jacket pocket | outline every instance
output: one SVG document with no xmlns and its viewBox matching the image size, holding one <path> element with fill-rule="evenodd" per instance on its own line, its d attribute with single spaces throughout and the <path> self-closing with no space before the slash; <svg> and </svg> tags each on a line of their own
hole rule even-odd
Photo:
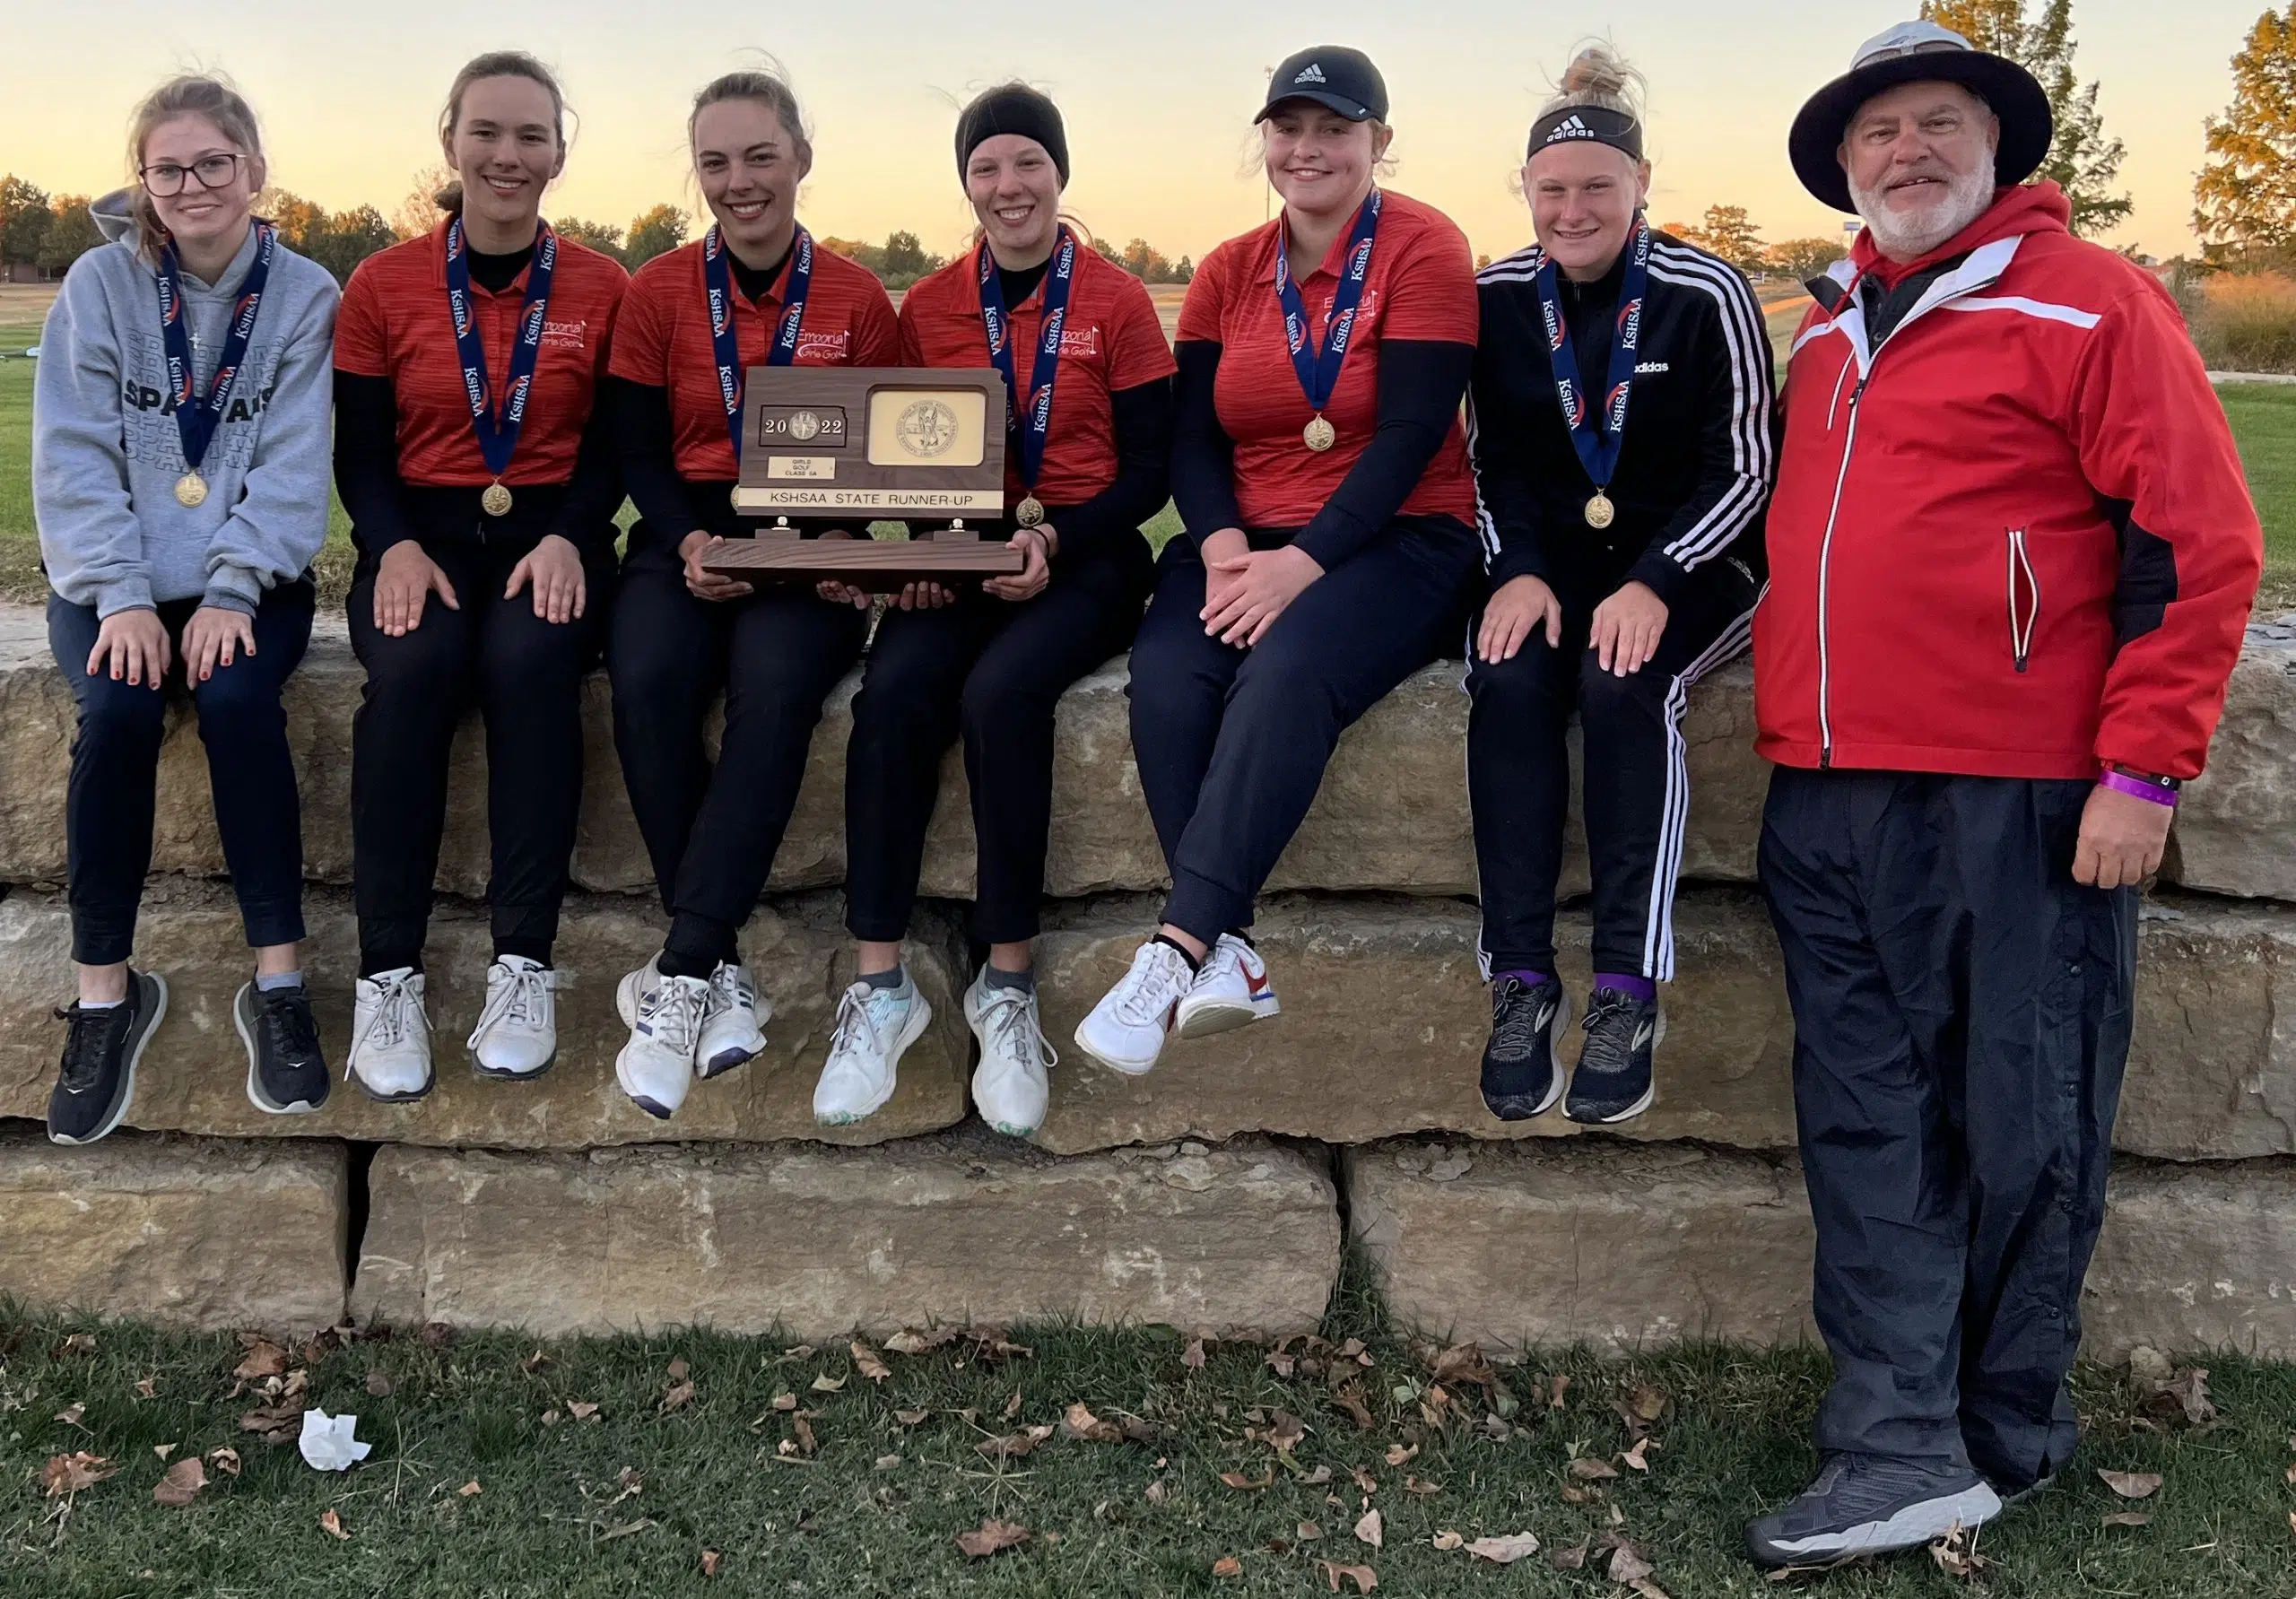
<svg viewBox="0 0 2296 1599">
<path fill-rule="evenodd" d="M 2005 529 L 2006 561 L 2006 602 L 2011 647 L 2014 668 L 2020 674 L 2026 672 L 2041 606 L 2040 589 L 2031 561 L 2025 528 Z"/>
</svg>

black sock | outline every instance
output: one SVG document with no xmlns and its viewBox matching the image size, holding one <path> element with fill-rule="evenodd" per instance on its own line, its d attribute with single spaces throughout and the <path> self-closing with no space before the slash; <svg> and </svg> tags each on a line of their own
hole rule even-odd
<svg viewBox="0 0 2296 1599">
<path fill-rule="evenodd" d="M 874 989 L 889 991 L 900 988 L 907 980 L 904 966 L 898 963 L 889 972 L 859 974 L 857 980 Z"/>
<path fill-rule="evenodd" d="M 493 943 L 493 958 L 497 960 L 514 956 L 529 960 L 544 968 L 552 967 L 552 943 L 550 940 L 510 937 L 497 937 Z"/>
<path fill-rule="evenodd" d="M 1160 931 L 1151 942 L 1166 945 L 1179 952 L 1192 972 L 1201 971 L 1201 960 L 1176 940 Z"/>
<path fill-rule="evenodd" d="M 990 964 L 983 968 L 983 986 L 987 988 L 1033 992 L 1037 986 L 1033 969 L 1014 972 L 998 969 Z"/>
</svg>

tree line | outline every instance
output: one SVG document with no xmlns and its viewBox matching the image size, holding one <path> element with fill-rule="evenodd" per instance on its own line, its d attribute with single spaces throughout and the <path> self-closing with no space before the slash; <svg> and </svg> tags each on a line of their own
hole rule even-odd
<svg viewBox="0 0 2296 1599">
<path fill-rule="evenodd" d="M 2296 268 L 2296 0 L 2283 12 L 2264 11 L 2232 59 L 2233 97 L 2224 112 L 2205 123 L 2206 161 L 2196 180 L 2193 221 L 2208 266 Z M 2028 18 L 2025 0 L 1923 0 L 1921 13 L 2026 66 L 2042 84 L 2056 117 L 2056 139 L 2038 175 L 2062 187 L 2072 206 L 2071 230 L 2083 237 L 2108 230 L 2128 219 L 2134 204 L 2114 187 L 2125 146 L 2104 130 L 2097 82 L 2083 83 L 2074 69 L 2071 0 L 2038 0 L 2039 11 Z M 388 218 L 370 204 L 333 213 L 285 190 L 266 190 L 257 211 L 278 222 L 286 242 L 344 281 L 361 258 L 396 241 L 426 232 L 439 215 L 434 196 L 452 175 L 435 166 L 417 174 L 406 200 Z M 85 196 L 51 196 L 27 178 L 0 178 L 0 265 L 29 265 L 54 276 L 101 240 Z M 1844 254 L 1842 240 L 1811 237 L 1765 245 L 1744 207 L 1715 204 L 1698 224 L 1666 224 L 1666 230 L 1707 248 L 1746 272 L 1813 276 Z M 554 222 L 561 233 L 613 256 L 631 270 L 686 241 L 692 222 L 679 207 L 663 203 L 634 217 L 625 229 L 571 217 Z M 822 247 L 856 261 L 900 291 L 946 264 L 906 230 L 892 231 L 882 244 L 824 237 Z M 1093 238 L 1098 253 L 1150 283 L 1186 283 L 1194 276 L 1188 256 L 1173 261 L 1135 237 L 1120 250 Z"/>
</svg>

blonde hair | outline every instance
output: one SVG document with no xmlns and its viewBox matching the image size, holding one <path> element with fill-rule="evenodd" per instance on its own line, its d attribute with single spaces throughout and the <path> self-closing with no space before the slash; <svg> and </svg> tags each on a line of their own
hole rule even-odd
<svg viewBox="0 0 2296 1599">
<path fill-rule="evenodd" d="M 204 117 L 258 169 L 265 163 L 256 114 L 242 96 L 219 79 L 208 75 L 185 74 L 169 80 L 147 95 L 132 114 L 129 126 L 128 164 L 133 196 L 131 213 L 136 228 L 138 250 L 147 260 L 157 261 L 169 236 L 141 179 L 144 145 L 155 129 L 175 117 L 192 114 Z M 257 171 L 255 187 L 260 188 L 262 173 Z"/>
<path fill-rule="evenodd" d="M 1579 48 L 1556 84 L 1556 91 L 1536 112 L 1535 121 L 1563 109 L 1580 106 L 1596 107 L 1641 119 L 1641 100 L 1648 85 L 1641 73 L 1625 61 L 1605 41 L 1593 41 Z"/>
<path fill-rule="evenodd" d="M 770 109 L 790 138 L 800 166 L 810 167 L 813 154 L 811 136 L 794 91 L 786 79 L 776 71 L 752 70 L 727 73 L 710 82 L 697 93 L 689 116 L 688 136 L 690 148 L 700 112 L 709 107 L 731 100 L 748 100 Z"/>
<path fill-rule="evenodd" d="M 561 88 L 553 73 L 538 58 L 526 51 L 506 50 L 483 53 L 466 63 L 454 79 L 440 116 L 439 130 L 442 149 L 450 150 L 466 91 L 474 83 L 490 78 L 511 76 L 526 78 L 542 86 L 549 95 L 553 108 L 553 130 L 561 152 L 567 147 L 565 126 L 567 106 Z M 458 178 L 444 185 L 432 197 L 442 212 L 458 215 L 463 206 L 463 187 Z"/>
</svg>

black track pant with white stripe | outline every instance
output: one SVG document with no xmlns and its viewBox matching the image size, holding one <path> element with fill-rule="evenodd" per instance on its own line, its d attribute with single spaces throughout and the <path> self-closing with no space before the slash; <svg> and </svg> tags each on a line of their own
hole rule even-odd
<svg viewBox="0 0 2296 1599">
<path fill-rule="evenodd" d="M 1688 773 L 1681 723 L 1691 684 L 1746 647 L 1757 588 L 1744 569 L 1726 559 L 1698 567 L 1671 611 L 1653 660 L 1623 678 L 1603 670 L 1587 639 L 1594 606 L 1564 595 L 1563 639 L 1557 648 L 1537 630 L 1512 658 L 1493 665 L 1474 656 L 1470 634 L 1468 773 L 1483 919 L 1482 949 L 1489 970 L 1554 971 L 1554 917 L 1570 785 L 1566 732 L 1574 708 L 1582 721 L 1584 810 L 1592 877 L 1593 970 L 1667 980 L 1674 975 L 1673 903 L 1688 804 Z"/>
</svg>

